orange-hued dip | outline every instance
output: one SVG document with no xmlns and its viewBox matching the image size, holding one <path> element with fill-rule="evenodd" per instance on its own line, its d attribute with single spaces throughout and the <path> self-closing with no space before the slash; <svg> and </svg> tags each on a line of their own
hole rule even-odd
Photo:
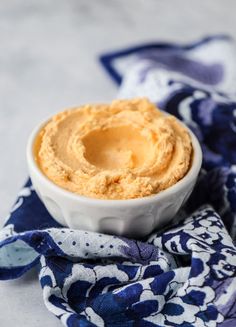
<svg viewBox="0 0 236 327">
<path fill-rule="evenodd" d="M 52 181 L 59 186 L 74 193 L 90 197 L 102 199 L 131 199 L 153 195 L 171 186 L 185 176 L 191 164 L 192 147 L 190 135 L 183 125 L 174 117 L 164 114 L 145 98 L 138 98 L 130 100 L 115 100 L 111 104 L 93 105 L 87 105 L 65 111 L 56 115 L 42 128 L 35 142 L 35 159 L 42 172 Z"/>
</svg>

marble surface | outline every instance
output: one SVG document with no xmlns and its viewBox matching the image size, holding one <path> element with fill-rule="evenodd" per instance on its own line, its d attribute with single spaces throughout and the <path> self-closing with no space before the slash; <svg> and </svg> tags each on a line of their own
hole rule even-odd
<svg viewBox="0 0 236 327">
<path fill-rule="evenodd" d="M 3 222 L 18 190 L 26 178 L 27 172 L 25 153 L 27 138 L 32 128 L 45 117 L 49 116 L 63 108 L 87 102 L 108 101 L 116 96 L 117 88 L 106 75 L 98 62 L 98 55 L 105 51 L 140 43 L 157 40 L 187 42 L 212 33 L 228 33 L 236 38 L 235 0 L 200 0 L 196 1 L 182 0 L 175 1 L 149 0 L 34 0 L 0 0 L 0 146 L 1 159 L 0 164 L 0 216 Z M 32 271 L 17 281 L 0 282 L 0 326 L 34 327 L 61 326 L 60 322 L 50 314 L 44 306 L 42 295 L 37 279 L 36 272 Z"/>
</svg>

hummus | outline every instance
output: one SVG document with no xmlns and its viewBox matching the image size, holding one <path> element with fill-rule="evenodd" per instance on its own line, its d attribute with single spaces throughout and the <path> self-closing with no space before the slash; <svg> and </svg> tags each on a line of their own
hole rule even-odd
<svg viewBox="0 0 236 327">
<path fill-rule="evenodd" d="M 53 182 L 66 190 L 85 196 L 102 199 L 131 199 L 153 195 L 173 185 L 186 175 L 191 164 L 192 148 L 190 135 L 183 125 L 174 117 L 164 114 L 145 98 L 139 98 L 130 100 L 117 100 L 108 105 L 87 105 L 65 111 L 54 116 L 42 129 L 37 138 L 35 148 L 35 159 L 42 172 Z"/>
</svg>

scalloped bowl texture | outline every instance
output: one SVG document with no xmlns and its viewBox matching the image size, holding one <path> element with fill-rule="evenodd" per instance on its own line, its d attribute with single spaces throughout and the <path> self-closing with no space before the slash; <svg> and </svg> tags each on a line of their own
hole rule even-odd
<svg viewBox="0 0 236 327">
<path fill-rule="evenodd" d="M 184 125 L 188 130 L 191 137 L 193 148 L 193 155 L 191 167 L 185 176 L 175 184 L 167 189 L 155 195 L 141 198 L 124 200 L 110 200 L 96 199 L 82 196 L 68 191 L 58 186 L 48 179 L 41 171 L 34 159 L 34 148 L 35 140 L 39 132 L 46 123 L 45 122 L 34 129 L 29 138 L 27 146 L 27 162 L 31 179 L 36 192 L 53 218 L 61 224 L 70 228 L 133 237 L 142 237 L 163 226 L 169 223 L 189 197 L 195 185 L 202 161 L 202 152 L 198 141 L 194 134 Z"/>
</svg>

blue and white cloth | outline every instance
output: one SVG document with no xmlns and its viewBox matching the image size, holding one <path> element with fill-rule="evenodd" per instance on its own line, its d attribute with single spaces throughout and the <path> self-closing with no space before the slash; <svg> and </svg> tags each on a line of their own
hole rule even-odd
<svg viewBox="0 0 236 327">
<path fill-rule="evenodd" d="M 149 44 L 105 55 L 100 59 L 107 70 L 120 87 L 119 97 L 147 96 L 160 107 L 184 121 L 194 132 L 201 143 L 204 155 L 203 166 L 197 184 L 191 197 L 172 224 L 161 231 L 157 231 L 140 241 L 116 236 L 68 229 L 61 226 L 52 219 L 39 199 L 29 180 L 20 192 L 17 200 L 10 213 L 4 228 L 0 232 L 0 280 L 18 278 L 34 266 L 39 266 L 39 277 L 46 307 L 67 327 L 86 326 L 100 326 L 129 327 L 133 326 L 236 327 L 236 247 L 233 242 L 236 238 L 236 59 L 233 40 L 223 35 L 204 39 L 194 44 L 183 46 L 168 44 Z"/>
</svg>

